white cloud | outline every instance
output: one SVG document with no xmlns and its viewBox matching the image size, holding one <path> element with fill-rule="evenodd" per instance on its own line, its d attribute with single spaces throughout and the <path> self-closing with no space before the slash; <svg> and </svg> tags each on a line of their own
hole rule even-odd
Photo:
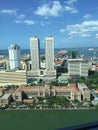
<svg viewBox="0 0 98 130">
<path fill-rule="evenodd" d="M 18 24 L 21 23 L 23 23 L 29 25 L 34 25 L 36 22 L 32 20 L 15 20 L 14 22 Z"/>
<path fill-rule="evenodd" d="M 20 19 L 24 19 L 26 17 L 25 14 L 20 14 L 16 16 L 18 17 L 16 18 Z"/>
<path fill-rule="evenodd" d="M 21 23 L 21 22 L 22 21 L 18 20 L 13 21 L 18 24 Z"/>
<path fill-rule="evenodd" d="M 24 23 L 28 25 L 32 25 L 36 23 L 32 20 L 24 20 Z"/>
<path fill-rule="evenodd" d="M 43 26 L 48 25 L 52 22 L 42 21 L 40 22 L 41 26 Z"/>
<path fill-rule="evenodd" d="M 2 14 L 15 15 L 17 14 L 17 10 L 15 9 L 4 9 L 0 10 L 1 15 Z"/>
<path fill-rule="evenodd" d="M 98 34 L 96 34 L 96 38 L 98 38 Z"/>
<path fill-rule="evenodd" d="M 93 16 L 91 14 L 87 14 L 85 15 L 84 16 L 85 19 L 89 19 Z"/>
<path fill-rule="evenodd" d="M 38 15 L 46 17 L 51 16 L 59 16 L 62 11 L 63 8 L 62 7 L 59 1 L 53 1 L 51 6 L 51 3 L 45 4 L 43 4 L 43 5 L 38 7 L 38 8 L 34 13 Z"/>
<path fill-rule="evenodd" d="M 64 6 L 65 10 L 70 12 L 71 13 L 78 13 L 78 11 L 75 7 L 71 6 L 65 6 L 65 8 Z"/>
<path fill-rule="evenodd" d="M 64 11 L 69 11 L 71 13 L 78 13 L 79 12 L 74 5 L 77 1 L 78 0 L 68 0 L 64 3 L 66 4 L 64 8 L 66 10 Z"/>
<path fill-rule="evenodd" d="M 68 5 L 72 5 L 78 1 L 76 0 L 67 0 L 66 3 Z"/>
<path fill-rule="evenodd" d="M 65 2 L 62 2 L 62 5 L 59 0 L 55 0 L 55 1 L 46 2 L 42 4 L 40 4 L 42 5 L 38 7 L 38 9 L 33 13 L 35 14 L 46 17 L 46 18 L 50 16 L 56 16 L 54 17 L 59 16 L 60 16 L 61 13 L 65 11 L 72 13 L 78 13 L 79 12 L 74 5 L 75 2 L 76 4 L 77 0 L 69 0 Z"/>
<path fill-rule="evenodd" d="M 73 36 L 77 36 L 86 37 L 90 36 L 92 32 L 98 32 L 98 20 L 94 21 L 85 21 L 80 24 L 69 25 L 65 28 L 60 30 L 60 32 L 68 32 L 69 35 Z"/>
<path fill-rule="evenodd" d="M 18 9 L 2 9 L 1 11 L 0 9 L 0 14 L 2 14 L 6 15 L 4 14 L 13 16 L 18 20 L 13 21 L 18 24 L 20 23 L 23 23 L 28 25 L 32 25 L 36 23 L 32 20 L 25 20 L 26 16 L 25 14 L 19 13 L 18 14 Z"/>
<path fill-rule="evenodd" d="M 65 29 L 61 29 L 60 32 L 65 32 L 66 30 Z"/>
<path fill-rule="evenodd" d="M 2 9 L 1 11 L 0 9 L 0 14 L 5 14 L 3 15 L 7 14 L 5 15 L 10 15 L 14 16 L 19 19 L 24 19 L 26 17 L 25 14 L 20 14 L 18 13 L 18 9 Z"/>
</svg>

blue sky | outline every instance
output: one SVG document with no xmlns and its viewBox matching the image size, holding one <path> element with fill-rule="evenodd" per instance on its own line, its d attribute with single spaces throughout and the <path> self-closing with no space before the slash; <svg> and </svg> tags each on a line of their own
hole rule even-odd
<svg viewBox="0 0 98 130">
<path fill-rule="evenodd" d="M 14 0 L 1 0 L 0 3 L 0 49 L 7 49 L 8 47 L 11 43 L 15 43 L 19 45 L 22 49 L 29 49 L 30 43 L 29 39 L 33 36 L 38 36 L 40 40 L 40 44 L 42 49 L 44 46 L 44 41 L 46 36 L 54 36 L 55 40 L 55 48 L 59 48 L 80 47 L 89 47 L 94 46 L 94 47 L 98 46 L 98 0 Z"/>
</svg>

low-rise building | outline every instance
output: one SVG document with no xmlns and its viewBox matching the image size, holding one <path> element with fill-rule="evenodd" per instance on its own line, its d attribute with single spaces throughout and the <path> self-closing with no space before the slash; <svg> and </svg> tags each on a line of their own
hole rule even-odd
<svg viewBox="0 0 98 130">
<path fill-rule="evenodd" d="M 0 99 L 0 106 L 4 106 L 2 105 L 6 106 L 4 105 L 9 105 L 11 101 L 12 95 L 8 93 L 7 95 L 7 93 L 3 95 Z"/>
<path fill-rule="evenodd" d="M 82 93 L 81 97 L 82 95 L 82 100 L 85 100 L 90 101 L 90 91 L 87 86 L 83 83 L 78 83 L 78 88 L 81 93 Z"/>
<path fill-rule="evenodd" d="M 63 75 L 65 76 L 61 75 L 63 76 L 59 76 L 58 79 L 58 83 L 68 83 L 68 78 L 70 77 Z"/>
<path fill-rule="evenodd" d="M 8 71 L 0 71 L 0 84 L 1 86 L 4 85 L 2 86 L 7 85 L 12 85 L 13 84 L 18 85 L 23 84 L 27 84 L 27 74 L 26 70 L 21 70 L 13 71 L 15 70 L 11 71 L 10 70 Z"/>
<path fill-rule="evenodd" d="M 13 94 L 12 92 L 12 97 L 14 101 L 21 102 L 23 98 L 22 99 L 23 94 L 22 87 L 21 85 Z"/>
<path fill-rule="evenodd" d="M 70 84 L 67 86 L 60 86 L 56 87 L 58 86 L 53 86 L 51 90 L 53 94 L 55 96 L 64 96 L 68 99 L 74 101 L 72 100 L 77 100 L 81 101 L 81 92 L 79 92 L 79 91 L 75 84 Z M 53 93 L 53 92 L 54 92 L 55 93 Z"/>
<path fill-rule="evenodd" d="M 35 97 L 39 97 L 52 96 L 64 96 L 69 100 L 71 101 L 76 100 L 81 101 L 85 100 L 90 101 L 90 91 L 86 85 L 82 83 L 78 83 L 78 85 L 74 84 L 68 84 L 68 86 L 47 86 L 49 85 L 41 86 L 27 86 L 23 85 L 18 88 L 12 95 L 13 99 L 16 101 L 20 101 L 20 102 L 25 99 L 31 99 Z"/>
<path fill-rule="evenodd" d="M 79 92 L 79 90 L 75 84 L 70 84 L 67 86 L 47 86 L 49 85 L 41 86 L 21 86 L 17 89 L 15 93 L 12 94 L 12 95 L 14 99 L 14 100 L 18 101 L 22 101 L 22 100 L 27 98 L 30 99 L 34 98 L 35 97 L 44 97 L 48 95 L 49 96 L 65 96 L 67 99 L 72 100 L 77 100 L 81 101 L 82 100 L 81 98 L 81 94 L 82 94 L 80 90 Z M 85 95 L 86 94 L 82 95 L 85 96 Z M 83 99 L 85 99 L 84 97 Z"/>
<path fill-rule="evenodd" d="M 0 88 L 0 97 L 3 95 L 6 89 L 7 88 L 1 87 Z"/>
</svg>

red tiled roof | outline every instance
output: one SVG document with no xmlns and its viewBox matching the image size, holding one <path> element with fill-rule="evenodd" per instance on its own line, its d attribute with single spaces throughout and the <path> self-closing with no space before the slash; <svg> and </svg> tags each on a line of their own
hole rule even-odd
<svg viewBox="0 0 98 130">
<path fill-rule="evenodd" d="M 70 90 L 74 92 L 79 92 L 79 91 L 75 84 L 71 84 L 68 86 L 54 86 L 51 88 L 55 89 L 68 90 Z"/>
<path fill-rule="evenodd" d="M 35 90 L 39 91 L 37 90 L 42 90 L 46 88 L 47 89 L 50 87 L 48 86 L 21 86 L 16 90 L 15 94 L 16 93 L 24 91 L 37 91 Z M 80 92 L 79 91 L 75 84 L 70 84 L 67 86 L 52 86 L 52 89 L 59 90 L 67 90 L 72 91 L 78 93 L 76 92 Z"/>
<path fill-rule="evenodd" d="M 78 92 L 79 91 L 75 84 L 70 84 L 69 87 L 73 92 Z"/>
</svg>

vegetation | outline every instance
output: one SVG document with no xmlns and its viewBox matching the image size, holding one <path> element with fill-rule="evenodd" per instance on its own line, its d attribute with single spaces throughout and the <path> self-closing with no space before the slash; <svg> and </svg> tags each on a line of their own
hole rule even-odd
<svg viewBox="0 0 98 130">
<path fill-rule="evenodd" d="M 75 59 L 76 58 L 79 56 L 79 52 L 75 50 L 71 50 L 73 51 L 68 51 L 68 57 Z"/>
<path fill-rule="evenodd" d="M 12 84 L 13 85 L 6 85 L 5 88 L 9 90 L 12 89 L 16 89 L 20 86 L 16 85 Z"/>
<path fill-rule="evenodd" d="M 33 106 L 39 108 L 37 107 L 42 107 L 45 108 L 43 107 L 50 108 L 55 108 L 68 107 L 70 103 L 66 98 L 67 97 L 61 96 L 63 97 L 49 96 L 44 97 L 46 98 L 42 97 L 39 97 L 34 99 L 33 104 Z"/>
<path fill-rule="evenodd" d="M 92 74 L 87 77 L 83 77 L 83 76 L 79 78 L 75 79 L 71 79 L 70 78 L 69 83 L 73 83 L 82 82 L 86 84 L 89 88 L 90 89 L 94 89 L 98 88 L 98 72 L 93 72 Z"/>
<path fill-rule="evenodd" d="M 39 86 L 43 85 L 43 80 L 41 79 L 31 78 L 29 79 L 28 80 L 28 87 L 29 85 L 32 86 Z"/>
<path fill-rule="evenodd" d="M 68 69 L 64 66 L 59 67 L 57 69 L 57 73 L 67 73 L 68 71 Z"/>
<path fill-rule="evenodd" d="M 59 97 L 53 96 L 55 97 L 46 97 L 47 103 L 47 104 L 50 108 L 51 106 L 54 107 L 59 107 L 57 106 L 63 107 L 68 106 L 69 102 L 66 98 L 66 97 L 61 96 L 63 97 Z"/>
</svg>

